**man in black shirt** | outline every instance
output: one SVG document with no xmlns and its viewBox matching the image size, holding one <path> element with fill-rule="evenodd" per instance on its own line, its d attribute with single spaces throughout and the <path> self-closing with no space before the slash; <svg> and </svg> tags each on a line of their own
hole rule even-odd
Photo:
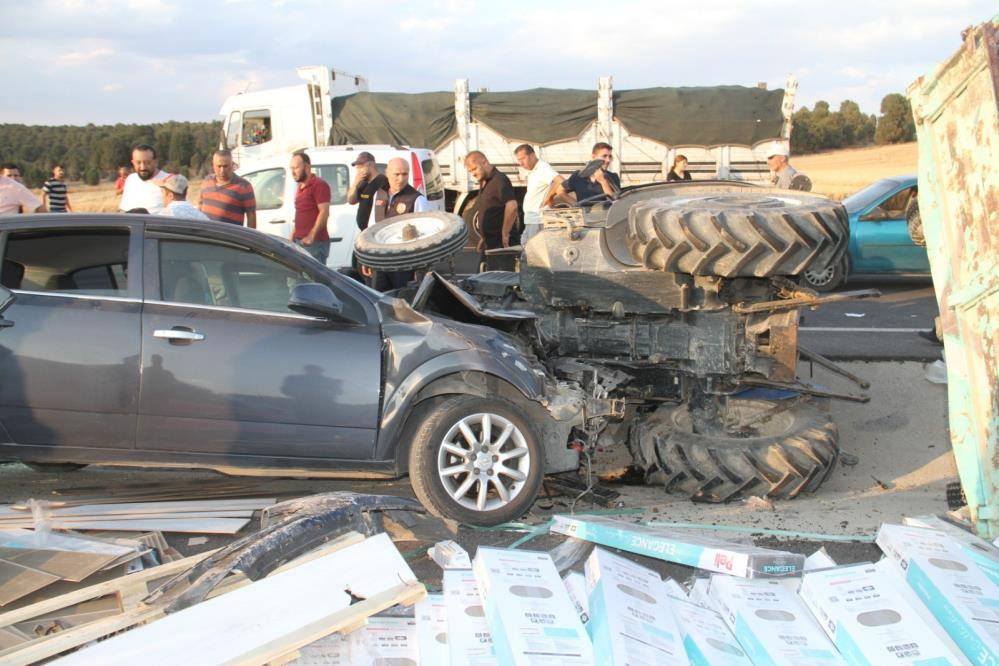
<svg viewBox="0 0 999 666">
<path fill-rule="evenodd" d="M 356 169 L 356 173 L 348 194 L 348 203 L 352 205 L 357 204 L 356 222 L 359 230 L 367 229 L 375 194 L 380 190 L 388 191 L 388 181 L 385 175 L 378 172 L 374 156 L 369 152 L 364 151 L 358 154 L 357 158 L 352 164 Z"/>
<path fill-rule="evenodd" d="M 509 178 L 491 165 L 485 155 L 479 151 L 472 151 L 465 157 L 465 165 L 469 172 L 479 183 L 480 191 L 475 201 L 481 236 L 478 248 L 480 252 L 491 249 L 502 248 L 519 245 L 521 232 L 519 227 L 518 206 L 515 192 Z"/>
<path fill-rule="evenodd" d="M 559 186 L 558 195 L 563 201 L 572 204 L 604 194 L 612 198 L 619 194 L 621 187 L 619 175 L 608 170 L 612 160 L 612 148 L 608 143 L 598 142 L 593 147 L 591 154 L 591 160 L 600 160 L 603 164 L 590 175 L 585 175 L 580 172 L 575 172 L 564 182 Z"/>
</svg>

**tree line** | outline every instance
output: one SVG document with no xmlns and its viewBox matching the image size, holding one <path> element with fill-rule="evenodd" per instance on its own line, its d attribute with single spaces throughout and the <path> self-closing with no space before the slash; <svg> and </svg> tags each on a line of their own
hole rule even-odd
<svg viewBox="0 0 999 666">
<path fill-rule="evenodd" d="M 840 148 L 901 143 L 915 140 L 915 128 L 910 104 L 902 94 L 892 93 L 883 97 L 880 108 L 880 116 L 864 114 L 857 103 L 848 99 L 841 103 L 838 111 L 832 111 L 828 101 L 817 101 L 811 110 L 804 106 L 792 115 L 791 154 L 803 154 Z"/>
<path fill-rule="evenodd" d="M 140 125 L 131 124 L 71 126 L 55 126 L 0 124 L 0 163 L 13 162 L 19 166 L 26 185 L 37 189 L 50 175 L 52 166 L 59 163 L 66 169 L 68 179 L 94 185 L 103 180 L 116 178 L 117 167 L 130 165 L 130 148 L 137 143 L 146 143 L 156 148 L 161 168 L 172 173 L 181 173 L 191 177 L 205 176 L 211 169 L 211 154 L 218 147 L 221 128 L 220 122 L 171 122 Z"/>
</svg>

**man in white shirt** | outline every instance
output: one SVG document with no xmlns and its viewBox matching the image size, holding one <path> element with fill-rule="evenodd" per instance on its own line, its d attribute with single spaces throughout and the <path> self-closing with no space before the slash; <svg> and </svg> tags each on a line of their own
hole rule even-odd
<svg viewBox="0 0 999 666">
<path fill-rule="evenodd" d="M 189 184 L 187 178 L 179 174 L 166 174 L 165 177 L 156 181 L 162 191 L 163 209 L 158 213 L 159 215 L 203 221 L 209 221 L 209 217 L 185 200 Z"/>
<path fill-rule="evenodd" d="M 138 208 L 144 209 L 151 213 L 159 213 L 164 207 L 162 195 L 156 181 L 163 179 L 167 174 L 159 169 L 156 151 L 153 147 L 146 144 L 137 144 L 132 151 L 132 163 L 134 171 L 125 180 L 123 192 L 119 206 L 119 210 L 123 212 Z"/>
<path fill-rule="evenodd" d="M 24 213 L 45 212 L 42 201 L 21 183 L 4 175 L 0 175 L 0 216 L 17 214 L 23 211 Z"/>
<path fill-rule="evenodd" d="M 525 230 L 521 242 L 525 242 L 540 229 L 540 209 L 549 207 L 556 195 L 557 188 L 565 179 L 560 175 L 546 162 L 538 158 L 533 147 L 529 144 L 522 144 L 515 149 L 515 156 L 518 163 L 527 173 L 527 188 L 523 202 Z"/>
</svg>

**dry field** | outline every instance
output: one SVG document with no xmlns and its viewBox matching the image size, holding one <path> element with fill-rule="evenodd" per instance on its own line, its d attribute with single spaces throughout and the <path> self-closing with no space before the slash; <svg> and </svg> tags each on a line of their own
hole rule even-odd
<svg viewBox="0 0 999 666">
<path fill-rule="evenodd" d="M 915 142 L 893 146 L 873 147 L 834 151 L 792 158 L 792 164 L 811 177 L 814 191 L 839 200 L 875 181 L 884 177 L 916 173 L 917 168 L 917 148 Z M 97 186 L 89 186 L 78 183 L 71 183 L 71 202 L 76 212 L 112 212 L 117 210 L 118 200 L 114 192 L 113 182 L 105 182 Z M 196 204 L 201 185 L 201 179 L 196 179 L 191 182 L 188 199 Z"/>
</svg>

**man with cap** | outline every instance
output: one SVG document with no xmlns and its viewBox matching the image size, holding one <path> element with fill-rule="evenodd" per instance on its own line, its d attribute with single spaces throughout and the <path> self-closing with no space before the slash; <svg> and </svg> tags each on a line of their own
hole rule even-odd
<svg viewBox="0 0 999 666">
<path fill-rule="evenodd" d="M 355 176 L 348 193 L 348 204 L 359 206 L 356 212 L 356 222 L 359 230 L 364 230 L 368 226 L 375 195 L 378 191 L 388 191 L 389 185 L 386 176 L 378 172 L 374 156 L 369 152 L 362 150 L 352 164 L 356 169 Z"/>
<path fill-rule="evenodd" d="M 771 182 L 776 188 L 806 191 L 811 190 L 811 180 L 805 175 L 800 173 L 789 164 L 789 151 L 787 145 L 780 141 L 773 141 L 767 147 L 767 163 L 771 173 Z"/>
<path fill-rule="evenodd" d="M 197 208 L 187 202 L 186 197 L 188 186 L 188 179 L 181 174 L 167 174 L 156 181 L 162 191 L 163 209 L 157 214 L 167 216 L 204 221 L 209 221 L 208 217 Z"/>
</svg>

